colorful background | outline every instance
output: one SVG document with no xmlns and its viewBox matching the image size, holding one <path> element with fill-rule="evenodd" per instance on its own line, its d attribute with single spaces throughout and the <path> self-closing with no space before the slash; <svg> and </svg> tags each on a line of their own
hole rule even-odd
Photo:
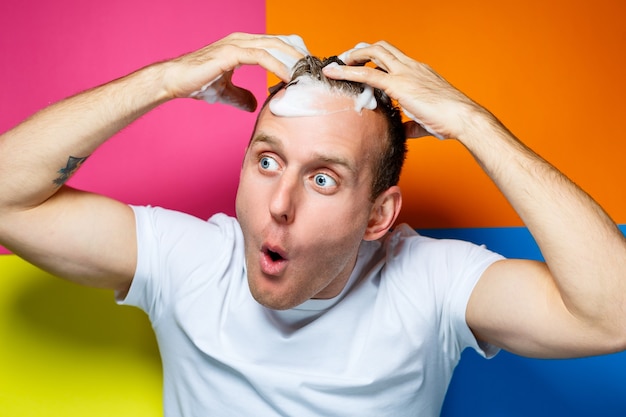
<svg viewBox="0 0 626 417">
<path fill-rule="evenodd" d="M 0 132 L 5 131 L 39 109 L 66 96 L 123 75 L 149 63 L 180 55 L 235 31 L 300 34 L 315 55 L 335 55 L 361 41 L 388 40 L 412 56 L 427 63 L 462 90 L 494 112 L 517 135 L 593 195 L 620 224 L 626 223 L 626 172 L 622 163 L 626 146 L 621 135 L 626 114 L 626 25 L 626 6 L 621 0 L 481 1 L 442 0 L 435 2 L 401 0 L 391 3 L 364 1 L 358 3 L 321 0 L 310 4 L 278 0 L 233 0 L 226 2 L 206 0 L 110 0 L 106 2 L 13 0 L 0 2 Z M 137 309 L 115 306 L 111 293 L 79 287 L 51 277 L 10 254 L 0 255 L 0 415 L 13 416 L 161 416 L 161 373 L 158 353 L 147 318 Z M 206 217 L 215 211 L 234 212 L 234 198 L 240 161 L 255 117 L 227 107 L 186 100 L 166 104 L 127 128 L 92 156 L 71 183 L 130 203 L 159 205 Z M 457 370 L 444 406 L 444 416 L 589 416 L 623 416 L 626 412 L 626 354 L 575 360 L 532 360 L 505 353 L 488 362 L 467 351 Z M 482 243 L 511 257 L 541 258 L 535 244 L 515 213 L 463 148 L 455 142 L 425 139 L 412 143 L 402 182 L 405 198 L 402 220 L 430 235 L 463 238 Z M 259 68 L 241 68 L 234 79 L 264 99 L 268 76 Z"/>
</svg>

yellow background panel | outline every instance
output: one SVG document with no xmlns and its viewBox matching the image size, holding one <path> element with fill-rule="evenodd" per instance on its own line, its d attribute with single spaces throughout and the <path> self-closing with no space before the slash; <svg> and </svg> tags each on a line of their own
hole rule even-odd
<svg viewBox="0 0 626 417">
<path fill-rule="evenodd" d="M 0 416 L 100 416 L 162 416 L 161 394 L 162 376 L 159 356 L 153 334 L 145 314 L 136 308 L 115 306 L 112 292 L 84 288 L 53 277 L 12 255 L 3 255 L 0 259 Z"/>
<path fill-rule="evenodd" d="M 494 113 L 524 142 L 558 167 L 595 197 L 620 224 L 626 222 L 626 171 L 623 167 L 626 148 L 622 127 L 626 118 L 626 3 L 621 0 L 575 1 L 567 0 L 493 1 L 442 0 L 434 2 L 406 0 L 390 2 L 371 1 L 349 2 L 322 0 L 310 3 L 267 0 L 268 33 L 296 33 L 302 36 L 313 54 L 321 56 L 336 55 L 361 41 L 372 42 L 385 38 L 410 56 L 427 63 L 453 84 Z M 410 143 L 410 153 L 401 183 L 405 202 L 401 220 L 408 221 L 415 227 L 468 227 L 521 225 L 521 221 L 462 146 L 455 142 L 424 139 Z"/>
</svg>

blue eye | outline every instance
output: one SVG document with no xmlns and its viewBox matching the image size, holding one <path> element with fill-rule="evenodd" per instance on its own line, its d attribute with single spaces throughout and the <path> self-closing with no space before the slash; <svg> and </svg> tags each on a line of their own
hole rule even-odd
<svg viewBox="0 0 626 417">
<path fill-rule="evenodd" d="M 325 188 L 330 187 L 337 185 L 336 181 L 333 178 L 328 175 L 324 174 L 316 174 L 314 177 L 314 181 L 317 186 Z"/>
<path fill-rule="evenodd" d="M 259 165 L 261 169 L 266 170 L 274 170 L 278 169 L 278 164 L 274 159 L 270 157 L 264 156 L 259 161 Z"/>
</svg>

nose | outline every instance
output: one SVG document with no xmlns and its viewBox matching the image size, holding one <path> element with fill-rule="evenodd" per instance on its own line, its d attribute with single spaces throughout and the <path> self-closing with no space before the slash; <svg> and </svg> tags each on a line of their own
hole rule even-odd
<svg viewBox="0 0 626 417">
<path fill-rule="evenodd" d="M 288 224 L 293 222 L 295 218 L 295 210 L 299 192 L 297 178 L 290 176 L 286 173 L 283 173 L 277 181 L 270 200 L 269 209 L 271 215 L 276 222 L 283 224 Z"/>
</svg>

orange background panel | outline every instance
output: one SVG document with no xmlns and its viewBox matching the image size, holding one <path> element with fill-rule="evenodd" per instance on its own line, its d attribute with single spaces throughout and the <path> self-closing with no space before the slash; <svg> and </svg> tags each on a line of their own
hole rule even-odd
<svg viewBox="0 0 626 417">
<path fill-rule="evenodd" d="M 626 4 L 621 0 L 582 1 L 558 0 L 550 2 L 535 0 L 521 2 L 446 0 L 433 2 L 397 1 L 393 2 L 363 1 L 359 3 L 321 0 L 314 3 L 296 3 L 283 0 L 267 0 L 267 30 L 271 33 L 296 33 L 302 36 L 313 54 L 323 56 L 336 55 L 361 41 L 374 42 L 384 38 L 412 57 L 427 63 L 453 84 L 497 115 L 520 139 L 559 168 L 600 202 L 618 223 L 626 223 L 626 171 L 623 167 L 626 144 L 622 136 L 623 124 L 626 119 Z M 401 181 L 405 202 L 401 219 L 416 227 L 469 227 L 522 225 L 519 218 L 462 146 L 456 142 L 428 138 L 411 143 L 408 161 Z"/>
</svg>

